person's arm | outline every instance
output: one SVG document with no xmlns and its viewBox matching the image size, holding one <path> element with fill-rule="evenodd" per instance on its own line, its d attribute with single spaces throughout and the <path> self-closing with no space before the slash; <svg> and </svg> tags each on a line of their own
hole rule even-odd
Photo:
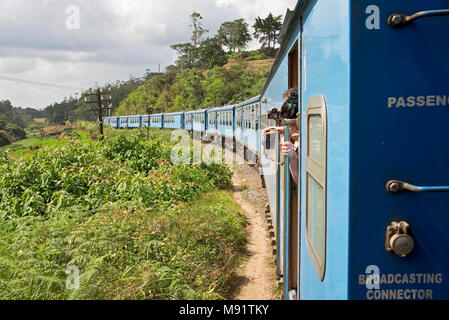
<svg viewBox="0 0 449 320">
<path fill-rule="evenodd" d="M 299 167 L 298 162 L 299 164 L 299 157 L 298 153 L 295 149 L 295 145 L 290 142 L 283 142 L 285 143 L 281 143 L 282 151 L 282 155 L 283 155 L 289 158 L 290 162 L 289 169 L 296 183 L 298 184 Z"/>
<path fill-rule="evenodd" d="M 271 127 L 264 129 L 263 134 L 266 135 L 284 134 L 284 127 Z"/>
</svg>

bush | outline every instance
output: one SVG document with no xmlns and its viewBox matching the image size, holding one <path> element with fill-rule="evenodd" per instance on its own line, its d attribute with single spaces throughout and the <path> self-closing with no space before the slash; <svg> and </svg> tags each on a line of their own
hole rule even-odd
<svg viewBox="0 0 449 320">
<path fill-rule="evenodd" d="M 6 126 L 6 130 L 10 137 L 11 137 L 15 140 L 21 140 L 26 138 L 26 133 L 23 128 L 15 124 L 9 124 Z"/>
<path fill-rule="evenodd" d="M 8 145 L 12 143 L 12 139 L 6 131 L 0 130 L 0 146 L 4 146 Z"/>
</svg>

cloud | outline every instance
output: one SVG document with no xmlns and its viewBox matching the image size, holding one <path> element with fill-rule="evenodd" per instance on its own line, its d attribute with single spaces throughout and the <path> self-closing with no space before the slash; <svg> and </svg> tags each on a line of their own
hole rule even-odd
<svg viewBox="0 0 449 320">
<path fill-rule="evenodd" d="M 296 0 L 279 0 L 275 1 L 261 0 L 190 0 L 182 2 L 178 0 L 4 0 L 1 5 L 0 16 L 0 75 L 37 81 L 87 88 L 97 82 L 101 84 L 111 81 L 128 79 L 130 75 L 143 76 L 146 69 L 158 70 L 159 65 L 166 66 L 174 62 L 176 55 L 169 45 L 189 41 L 191 34 L 190 15 L 194 10 L 202 14 L 204 27 L 211 32 L 207 35 L 212 36 L 223 22 L 240 18 L 244 18 L 251 26 L 256 16 L 265 16 L 270 12 L 276 15 L 284 14 L 288 7 L 292 9 L 296 4 Z M 15 106 L 42 108 L 75 92 L 11 83 L 2 81 L 0 85 L 0 99 L 10 99 Z M 80 29 L 68 29 L 65 24 L 71 16 L 65 11 L 71 5 L 79 9 Z M 252 43 L 251 48 L 257 47 L 257 43 Z"/>
</svg>

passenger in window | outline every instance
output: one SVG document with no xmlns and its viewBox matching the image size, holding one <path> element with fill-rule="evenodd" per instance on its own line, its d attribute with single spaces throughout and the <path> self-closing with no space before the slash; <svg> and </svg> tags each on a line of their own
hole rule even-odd
<svg viewBox="0 0 449 320">
<path fill-rule="evenodd" d="M 285 141 L 281 143 L 282 155 L 288 157 L 290 160 L 290 166 L 289 168 L 295 182 L 298 183 L 299 169 L 298 171 L 299 155 L 299 128 L 295 125 L 289 125 L 289 141 Z M 281 124 L 285 120 L 292 119 L 296 119 L 299 111 L 298 102 L 298 88 L 292 88 L 283 93 L 284 102 L 279 115 L 279 121 Z M 284 134 L 284 127 L 269 127 L 264 130 L 264 134 L 268 136 L 275 134 Z"/>
</svg>

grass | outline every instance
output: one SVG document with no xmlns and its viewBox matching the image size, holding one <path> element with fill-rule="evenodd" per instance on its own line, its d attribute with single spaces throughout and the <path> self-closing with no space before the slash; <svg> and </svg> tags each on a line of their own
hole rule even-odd
<svg viewBox="0 0 449 320">
<path fill-rule="evenodd" d="M 112 300 L 135 299 L 222 299 L 227 293 L 227 283 L 235 266 L 237 253 L 244 249 L 245 239 L 242 226 L 244 222 L 240 211 L 227 191 L 207 194 L 191 204 L 160 211 L 127 208 L 116 204 L 108 204 L 98 214 L 91 216 L 85 212 L 65 212 L 46 221 L 38 217 L 24 219 L 14 234 L 5 232 L 5 225 L 1 226 L 1 238 L 0 273 L 1 277 L 0 296 L 4 299 L 102 299 Z M 69 265 L 77 266 L 82 277 L 79 290 L 66 289 L 67 276 L 65 271 Z"/>
<path fill-rule="evenodd" d="M 231 171 L 224 165 L 174 165 L 169 162 L 170 144 L 166 142 L 170 132 L 157 130 L 150 131 L 151 141 L 145 141 L 146 131 L 114 131 L 104 142 L 98 143 L 87 140 L 90 134 L 88 128 L 62 139 L 63 146 L 45 147 L 14 161 L 0 155 L 0 296 L 5 300 L 20 299 L 31 300 L 52 299 L 222 299 L 228 294 L 230 278 L 245 244 L 244 221 L 241 210 L 227 190 L 230 184 Z M 74 265 L 80 272 L 80 288 L 75 290 L 67 289 L 68 269 Z"/>
</svg>

